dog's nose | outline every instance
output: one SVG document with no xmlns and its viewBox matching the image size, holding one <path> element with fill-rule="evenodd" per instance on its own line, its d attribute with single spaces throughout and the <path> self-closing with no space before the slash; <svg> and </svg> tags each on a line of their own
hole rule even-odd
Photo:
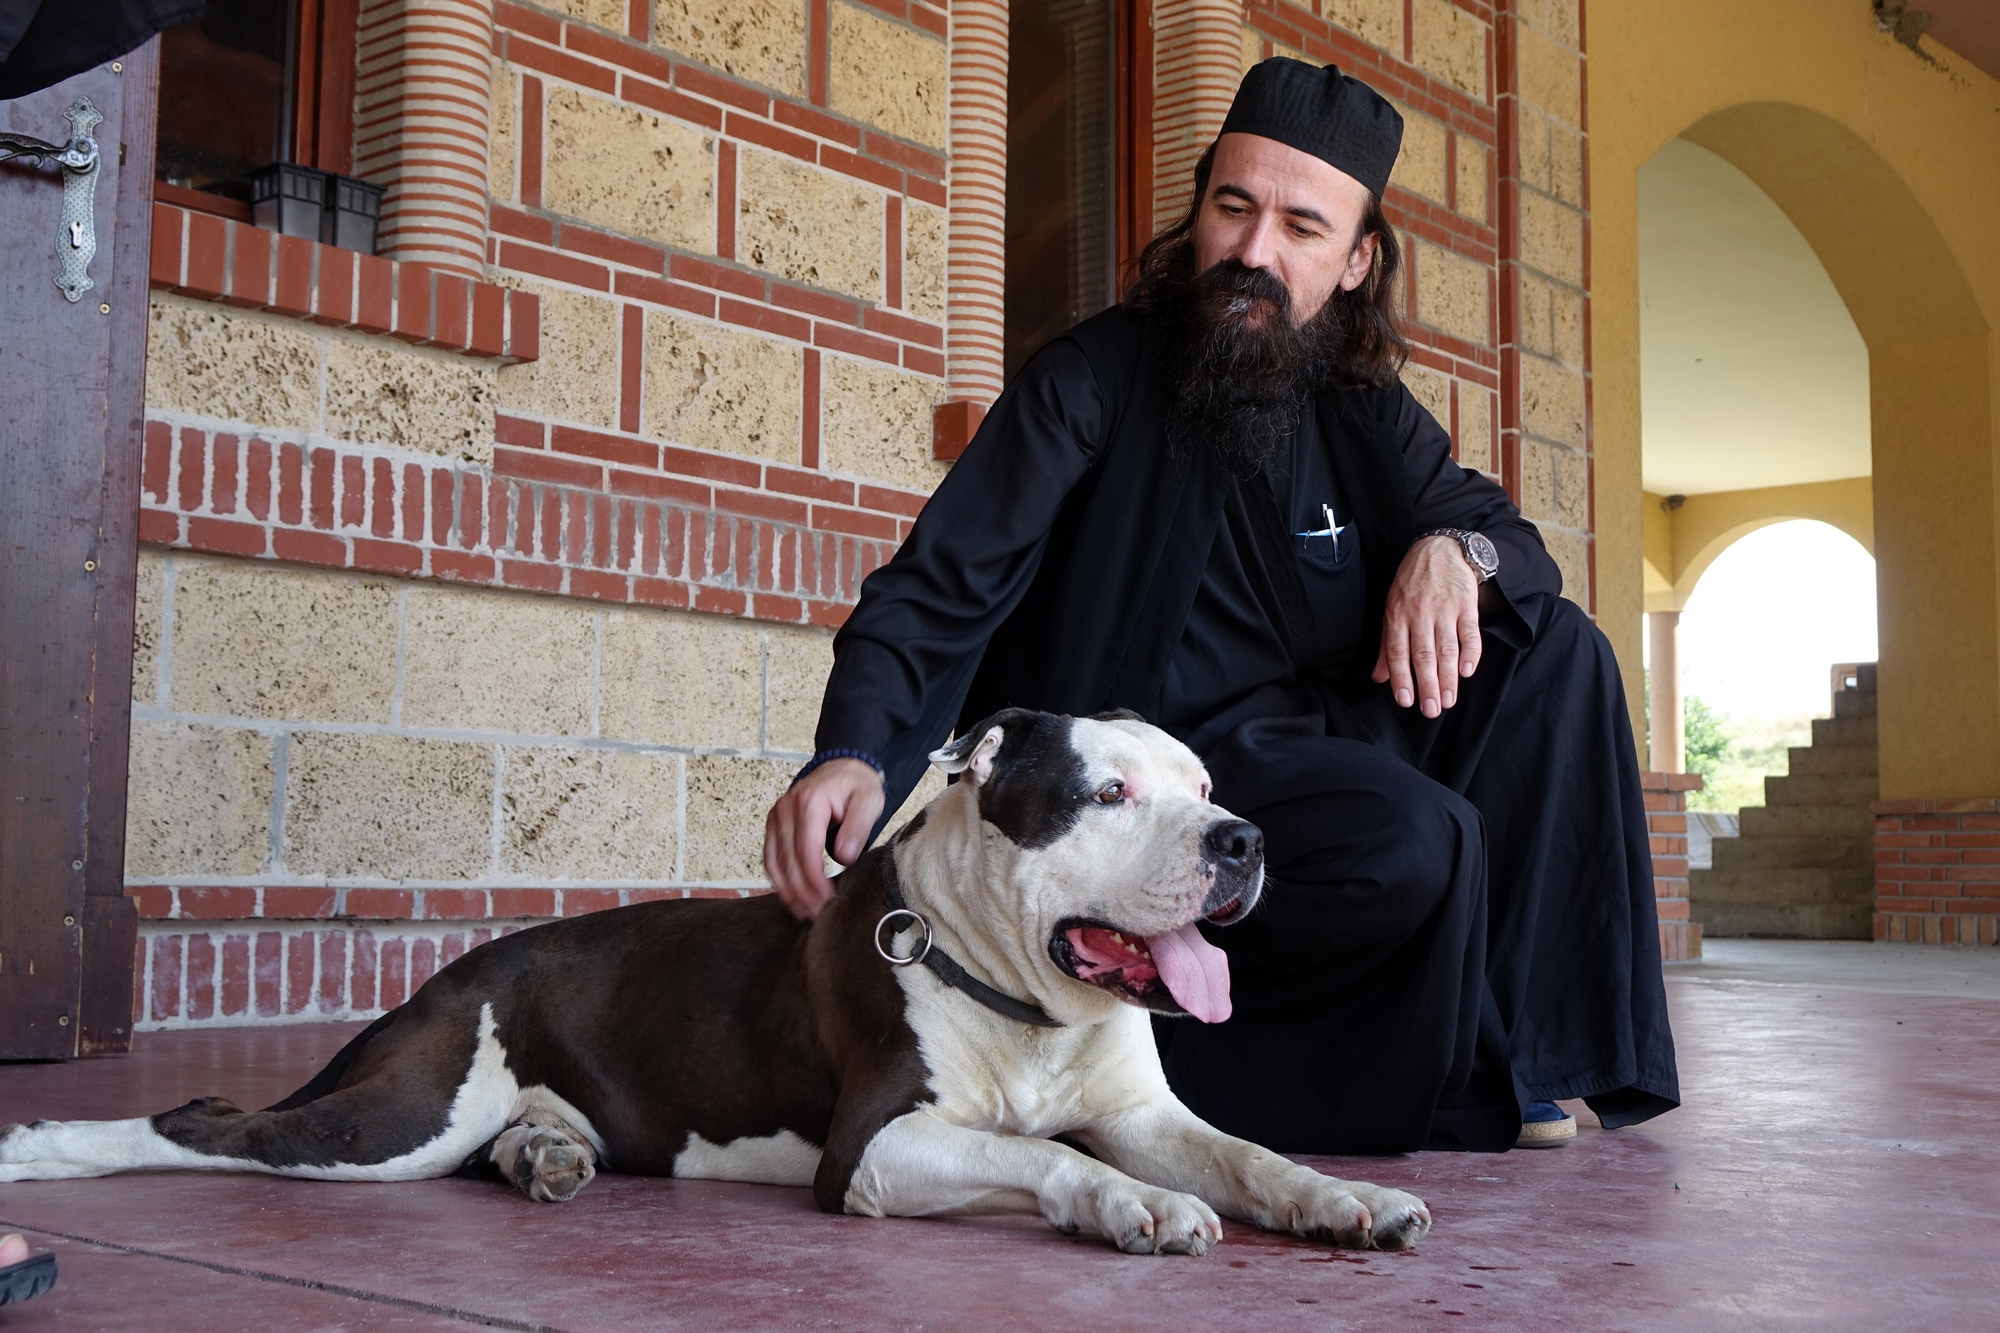
<svg viewBox="0 0 2000 1333">
<path fill-rule="evenodd" d="M 1246 869 L 1261 861 L 1264 840 L 1260 829 L 1248 822 L 1238 819 L 1224 821 L 1211 826 L 1204 835 L 1203 846 L 1208 857 L 1221 865 L 1236 869 Z"/>
</svg>

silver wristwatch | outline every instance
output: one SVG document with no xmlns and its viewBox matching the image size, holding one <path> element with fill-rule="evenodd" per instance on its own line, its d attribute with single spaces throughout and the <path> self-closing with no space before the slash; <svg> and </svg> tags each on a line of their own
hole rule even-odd
<svg viewBox="0 0 2000 1333">
<path fill-rule="evenodd" d="M 1477 531 L 1448 528 L 1441 528 L 1428 531 L 1420 535 L 1419 540 L 1435 536 L 1451 537 L 1458 541 L 1467 562 L 1473 569 L 1483 584 L 1498 575 L 1499 557 L 1497 549 L 1487 536 Z"/>
</svg>

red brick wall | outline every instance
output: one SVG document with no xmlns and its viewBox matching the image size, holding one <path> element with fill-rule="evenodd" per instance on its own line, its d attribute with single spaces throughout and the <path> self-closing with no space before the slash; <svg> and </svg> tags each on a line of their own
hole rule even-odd
<svg viewBox="0 0 2000 1333">
<path fill-rule="evenodd" d="M 1875 939 L 1898 942 L 2000 944 L 2000 798 L 1965 799 L 1881 801 L 1874 803 L 1876 879 Z"/>
<path fill-rule="evenodd" d="M 1690 961 L 1701 957 L 1701 927 L 1691 920 L 1688 894 L 1687 827 L 1686 805 L 1688 793 L 1703 788 L 1703 779 L 1697 774 L 1647 772 L 1641 775 L 1653 861 L 1658 925 L 1662 959 L 1667 962 Z"/>
</svg>

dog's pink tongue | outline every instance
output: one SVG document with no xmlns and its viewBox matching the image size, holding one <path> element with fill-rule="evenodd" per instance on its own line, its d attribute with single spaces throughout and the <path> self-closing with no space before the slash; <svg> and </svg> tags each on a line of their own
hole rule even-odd
<svg viewBox="0 0 2000 1333">
<path fill-rule="evenodd" d="M 1160 976 L 1177 1003 L 1191 1015 L 1204 1022 L 1215 1023 L 1227 1020 L 1232 1013 L 1228 957 L 1202 936 L 1194 923 L 1173 932 L 1147 937 L 1145 941 Z"/>
</svg>

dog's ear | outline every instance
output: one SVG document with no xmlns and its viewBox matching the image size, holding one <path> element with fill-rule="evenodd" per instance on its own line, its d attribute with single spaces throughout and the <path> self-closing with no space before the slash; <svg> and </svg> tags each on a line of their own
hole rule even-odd
<svg viewBox="0 0 2000 1333">
<path fill-rule="evenodd" d="M 976 783 L 984 784 L 991 776 L 995 757 L 1006 740 L 1009 731 L 1029 728 L 1040 715 L 1026 709 L 1009 708 L 988 718 L 968 729 L 965 733 L 929 755 L 930 762 L 946 774 L 955 775 L 970 771 Z"/>
</svg>

